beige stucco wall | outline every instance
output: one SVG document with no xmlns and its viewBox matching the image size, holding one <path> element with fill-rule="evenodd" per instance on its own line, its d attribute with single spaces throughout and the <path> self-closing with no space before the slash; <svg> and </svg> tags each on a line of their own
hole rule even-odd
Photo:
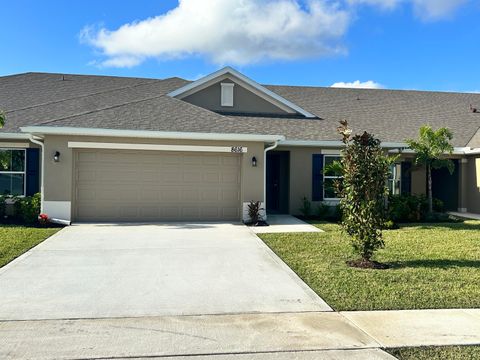
<svg viewBox="0 0 480 360">
<path fill-rule="evenodd" d="M 286 114 L 286 112 L 267 101 L 249 91 L 237 83 L 234 87 L 234 107 L 221 107 L 221 83 L 234 83 L 230 79 L 225 79 L 214 84 L 206 88 L 184 98 L 183 100 L 193 104 L 199 106 L 215 111 L 246 113 L 258 113 L 281 114 Z"/>
<path fill-rule="evenodd" d="M 480 213 L 480 155 L 475 157 L 468 157 L 467 176 L 467 212 Z"/>
<path fill-rule="evenodd" d="M 282 151 L 290 151 L 290 181 L 289 186 L 290 190 L 289 199 L 289 210 L 290 214 L 299 215 L 300 211 L 299 210 L 302 204 L 302 199 L 305 195 L 310 201 L 312 197 L 312 154 L 321 154 L 330 155 L 340 154 L 340 149 L 329 149 L 329 150 L 313 147 L 292 147 L 280 146 L 275 150 Z M 312 202 L 312 209 L 314 212 L 316 207 L 321 203 L 319 202 Z"/>
<path fill-rule="evenodd" d="M 56 212 L 66 212 L 66 210 L 72 200 L 74 188 L 73 177 L 73 150 L 68 147 L 68 141 L 97 142 L 121 143 L 159 144 L 168 145 L 192 145 L 215 146 L 240 146 L 247 147 L 247 153 L 242 154 L 242 166 L 241 171 L 242 175 L 241 186 L 242 199 L 245 202 L 252 200 L 263 200 L 263 188 L 264 144 L 257 142 L 219 141 L 203 141 L 148 139 L 118 138 L 109 137 L 63 136 L 46 136 L 44 140 L 45 148 L 45 161 L 44 168 L 45 172 L 44 197 L 46 207 L 50 206 L 51 211 Z M 53 156 L 56 151 L 60 152 L 60 162 L 53 162 Z M 252 167 L 251 160 L 254 155 L 257 159 L 257 167 Z M 71 210 L 68 216 L 71 217 Z M 44 210 L 48 213 L 48 209 Z"/>
</svg>

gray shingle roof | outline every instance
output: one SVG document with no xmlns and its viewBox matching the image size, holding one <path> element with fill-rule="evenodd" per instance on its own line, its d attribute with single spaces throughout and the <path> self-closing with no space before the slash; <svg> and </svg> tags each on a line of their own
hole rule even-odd
<svg viewBox="0 0 480 360">
<path fill-rule="evenodd" d="M 480 94 L 330 88 L 283 86 L 266 86 L 271 90 L 318 116 L 320 119 L 308 119 L 221 115 L 165 95 L 189 82 L 183 79 L 173 78 L 163 80 L 99 76 L 65 75 L 64 81 L 61 74 L 27 73 L 0 78 L 0 109 L 7 111 L 7 122 L 2 132 L 17 132 L 21 126 L 38 125 L 143 130 L 227 133 L 276 134 L 285 135 L 288 140 L 339 140 L 335 130 L 340 120 L 347 119 L 356 131 L 370 130 L 384 141 L 402 142 L 406 138 L 417 136 L 418 128 L 425 123 L 434 127 L 447 126 L 454 132 L 454 145 L 465 147 L 480 128 L 480 113 L 472 113 L 469 108 L 472 104 L 480 107 Z"/>
</svg>

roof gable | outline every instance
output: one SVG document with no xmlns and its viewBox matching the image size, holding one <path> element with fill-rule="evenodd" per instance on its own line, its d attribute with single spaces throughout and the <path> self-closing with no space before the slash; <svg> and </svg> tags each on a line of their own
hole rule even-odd
<svg viewBox="0 0 480 360">
<path fill-rule="evenodd" d="M 170 96 L 179 99 L 183 99 L 187 101 L 192 99 L 194 95 L 216 85 L 219 87 L 222 82 L 233 83 L 239 86 L 245 96 L 249 91 L 249 101 L 252 105 L 255 102 L 259 104 L 263 103 L 262 108 L 267 110 L 261 111 L 255 111 L 255 108 L 250 109 L 246 109 L 242 112 L 250 113 L 254 112 L 259 113 L 298 115 L 309 118 L 315 118 L 316 116 L 297 105 L 252 80 L 229 66 L 222 69 L 196 81 L 186 85 L 168 94 Z M 220 110 L 218 109 L 211 109 L 210 105 L 210 110 Z M 256 101 L 251 101 L 256 97 Z"/>
</svg>

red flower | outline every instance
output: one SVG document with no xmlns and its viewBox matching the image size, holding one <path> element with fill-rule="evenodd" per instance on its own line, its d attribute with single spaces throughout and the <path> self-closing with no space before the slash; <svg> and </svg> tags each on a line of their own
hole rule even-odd
<svg viewBox="0 0 480 360">
<path fill-rule="evenodd" d="M 39 220 L 47 221 L 49 218 L 47 214 L 42 213 L 42 215 L 41 213 L 38 217 Z"/>
</svg>

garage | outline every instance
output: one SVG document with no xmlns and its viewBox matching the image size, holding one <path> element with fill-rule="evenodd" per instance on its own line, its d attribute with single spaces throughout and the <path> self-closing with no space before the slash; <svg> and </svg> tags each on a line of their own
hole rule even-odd
<svg viewBox="0 0 480 360">
<path fill-rule="evenodd" d="M 196 152 L 135 151 L 127 150 L 78 149 L 73 152 L 74 160 L 74 196 L 73 217 L 75 221 L 88 222 L 102 222 L 183 221 L 200 220 L 204 221 L 239 220 L 241 212 L 241 154 Z"/>
</svg>

